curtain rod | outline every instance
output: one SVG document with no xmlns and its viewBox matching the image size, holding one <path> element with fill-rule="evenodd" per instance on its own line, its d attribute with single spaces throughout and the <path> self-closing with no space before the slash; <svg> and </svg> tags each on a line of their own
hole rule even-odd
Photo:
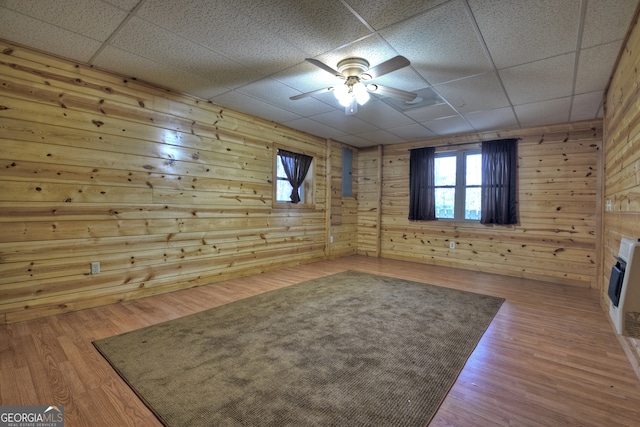
<svg viewBox="0 0 640 427">
<path fill-rule="evenodd" d="M 494 141 L 507 140 L 511 140 L 511 139 L 519 141 L 523 139 L 519 137 L 515 137 L 513 138 L 506 138 L 486 140 L 475 141 L 455 143 L 450 144 L 434 145 L 430 145 L 419 147 L 410 148 L 409 151 L 416 149 L 431 147 L 435 148 L 452 147 L 458 147 L 464 145 L 471 145 L 480 144 L 483 142 Z"/>
</svg>

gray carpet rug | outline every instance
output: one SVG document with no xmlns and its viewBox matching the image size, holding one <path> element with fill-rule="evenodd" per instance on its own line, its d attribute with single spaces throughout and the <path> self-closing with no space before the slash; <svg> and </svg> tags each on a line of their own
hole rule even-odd
<svg viewBox="0 0 640 427">
<path fill-rule="evenodd" d="M 269 292 L 181 318 L 94 342 L 97 349 L 166 426 L 425 426 L 432 418 L 503 301 L 499 298 L 370 274 L 349 271 Z"/>
</svg>

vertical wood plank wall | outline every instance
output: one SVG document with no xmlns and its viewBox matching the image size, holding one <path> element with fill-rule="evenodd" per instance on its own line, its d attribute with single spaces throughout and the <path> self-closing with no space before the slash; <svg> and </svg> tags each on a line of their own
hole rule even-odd
<svg viewBox="0 0 640 427">
<path fill-rule="evenodd" d="M 359 153 L 359 168 L 363 176 L 359 183 L 359 253 L 501 274 L 587 287 L 596 287 L 599 210 L 599 197 L 597 166 L 602 144 L 602 122 L 598 120 L 571 124 L 506 132 L 437 139 L 420 144 L 385 145 L 381 159 L 375 149 L 361 149 Z M 440 146 L 519 136 L 518 153 L 518 198 L 519 224 L 515 226 L 485 226 L 475 222 L 436 221 L 432 222 L 413 222 L 408 220 L 409 166 L 409 148 L 431 145 Z M 377 182 L 375 172 L 378 163 L 382 163 L 381 237 L 379 254 L 376 252 L 374 236 Z M 456 249 L 449 249 L 449 241 L 456 241 Z"/>
<path fill-rule="evenodd" d="M 602 307 L 608 312 L 609 300 L 606 292 L 614 257 L 618 254 L 621 237 L 640 238 L 640 97 L 638 96 L 640 60 L 640 29 L 636 16 L 626 42 L 622 50 L 606 95 L 604 126 L 605 130 L 604 187 L 604 201 L 611 200 L 611 210 L 604 211 L 603 228 L 603 257 L 605 261 L 601 279 L 605 286 L 602 287 Z M 622 344 L 640 377 L 640 339 L 621 338 Z"/>
<path fill-rule="evenodd" d="M 201 101 L 0 42 L 0 189 L 0 324 L 119 301 L 326 258 L 327 254 L 327 141 Z M 304 209 L 275 209 L 272 205 L 274 150 L 282 146 L 315 156 L 315 207 Z M 336 233 L 335 255 L 355 253 L 356 237 L 355 202 L 342 201 L 342 225 L 332 231 Z M 332 145 L 335 167 L 340 168 L 341 154 L 339 145 Z M 90 262 L 101 262 L 101 273 L 90 275 Z"/>
<path fill-rule="evenodd" d="M 357 237 L 358 230 L 357 213 L 357 196 L 358 192 L 357 179 L 357 164 L 358 149 L 335 141 L 329 141 L 329 152 L 328 156 L 331 167 L 330 175 L 331 179 L 331 190 L 330 201 L 331 205 L 330 214 L 330 225 L 329 230 L 330 239 L 328 254 L 330 258 L 357 254 Z M 353 151 L 352 176 L 352 197 L 343 197 L 342 192 L 342 149 L 346 147 Z"/>
</svg>

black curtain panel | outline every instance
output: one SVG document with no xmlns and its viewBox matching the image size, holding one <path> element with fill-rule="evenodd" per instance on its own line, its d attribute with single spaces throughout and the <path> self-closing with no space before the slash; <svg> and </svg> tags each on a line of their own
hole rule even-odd
<svg viewBox="0 0 640 427">
<path fill-rule="evenodd" d="M 410 181 L 409 220 L 436 220 L 435 207 L 435 174 L 434 169 L 435 147 L 426 147 L 424 148 L 414 149 L 410 150 Z"/>
<path fill-rule="evenodd" d="M 517 223 L 516 194 L 517 158 L 517 138 L 482 142 L 482 171 L 481 224 L 499 224 L 504 225 Z"/>
<path fill-rule="evenodd" d="M 295 204 L 300 203 L 299 190 L 300 186 L 304 181 L 311 164 L 313 157 L 303 154 L 280 149 L 278 151 L 287 179 L 292 187 L 291 198 L 291 202 Z"/>
</svg>

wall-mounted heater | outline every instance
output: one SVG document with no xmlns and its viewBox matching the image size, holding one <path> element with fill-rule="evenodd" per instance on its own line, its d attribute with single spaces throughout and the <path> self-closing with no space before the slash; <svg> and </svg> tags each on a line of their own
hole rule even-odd
<svg viewBox="0 0 640 427">
<path fill-rule="evenodd" d="M 617 333 L 636 338 L 640 338 L 640 239 L 634 240 L 622 237 L 618 255 L 616 259 L 616 263 L 612 268 L 608 290 L 608 294 L 611 302 L 609 313 Z"/>
</svg>

